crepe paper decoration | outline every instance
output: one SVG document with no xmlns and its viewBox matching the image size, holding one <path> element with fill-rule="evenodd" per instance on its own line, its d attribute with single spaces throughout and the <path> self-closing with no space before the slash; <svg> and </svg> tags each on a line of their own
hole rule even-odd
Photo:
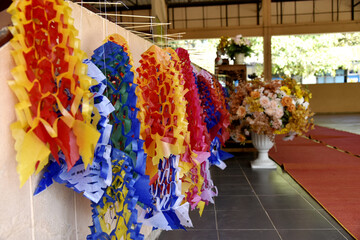
<svg viewBox="0 0 360 240">
<path fill-rule="evenodd" d="M 177 229 L 186 229 L 183 227 L 192 227 L 192 223 L 188 214 L 189 208 L 189 203 L 182 203 L 185 196 L 181 194 L 181 181 L 179 178 L 179 164 L 180 156 L 170 155 L 170 158 L 164 158 L 159 160 L 157 179 L 151 186 L 152 191 L 156 204 L 156 209 L 146 214 L 140 214 L 140 218 L 142 222 L 147 225 L 151 225 L 157 228 L 166 230 Z"/>
<path fill-rule="evenodd" d="M 218 96 L 221 103 L 223 109 L 228 109 L 229 111 L 229 107 L 226 95 L 226 90 L 220 83 L 220 82 L 213 78 L 213 87 L 215 90 L 217 96 Z"/>
<path fill-rule="evenodd" d="M 205 122 L 208 130 L 210 134 L 210 139 L 213 139 L 217 136 L 220 140 L 221 144 L 224 145 L 226 140 L 229 138 L 229 133 L 227 129 L 230 123 L 230 116 L 228 111 L 224 108 L 223 104 L 220 100 L 220 97 L 218 93 L 213 87 L 213 81 L 217 81 L 211 76 L 211 74 L 203 70 L 201 70 L 197 76 L 197 84 L 200 96 L 201 104 L 203 108 L 205 116 Z"/>
<path fill-rule="evenodd" d="M 55 159 L 51 157 L 50 163 L 35 191 L 33 195 L 37 195 L 48 187 L 53 184 L 53 180 L 61 184 L 66 184 L 66 186 L 74 190 L 79 193 L 83 192 L 84 196 L 90 200 L 94 202 L 98 202 L 102 196 L 106 188 L 111 182 L 111 162 L 102 161 L 103 165 L 95 161 L 90 166 L 85 169 L 83 163 L 81 159 L 74 165 L 74 167 L 67 171 L 67 166 L 64 159 L 64 156 L 61 151 L 58 156 L 61 164 L 60 166 Z M 109 151 L 106 152 L 109 154 Z"/>
<path fill-rule="evenodd" d="M 88 65 L 87 75 L 96 80 L 98 84 L 90 88 L 91 92 L 94 93 L 94 99 L 96 114 L 93 114 L 93 122 L 97 122 L 97 129 L 101 135 L 95 149 L 95 154 L 93 163 L 86 170 L 84 164 L 80 158 L 72 169 L 68 171 L 66 162 L 64 160 L 64 156 L 61 151 L 59 155 L 61 166 L 52 158 L 48 167 L 34 194 L 35 195 L 44 190 L 53 183 L 52 179 L 59 183 L 65 183 L 67 187 L 74 189 L 77 192 L 83 192 L 85 197 L 96 203 L 99 201 L 103 194 L 105 188 L 111 184 L 112 176 L 111 160 L 110 156 L 111 152 L 110 137 L 112 126 L 108 122 L 108 115 L 115 110 L 112 105 L 106 97 L 102 95 L 106 87 L 106 79 L 102 72 L 89 60 L 87 59 L 83 62 Z"/>
<path fill-rule="evenodd" d="M 111 34 L 113 35 L 109 35 L 107 38 L 108 41 L 111 41 L 123 47 L 124 52 L 126 52 L 127 53 L 129 57 L 129 61 L 128 64 L 132 66 L 134 66 L 132 57 L 129 46 L 127 42 L 121 35 L 117 34 Z M 135 68 L 133 67 L 129 70 L 132 71 L 135 76 Z M 136 80 L 135 78 L 134 81 Z"/>
<path fill-rule="evenodd" d="M 201 193 L 202 191 L 201 198 L 202 200 L 207 206 L 209 202 L 213 204 L 214 204 L 214 199 L 212 198 L 218 195 L 218 192 L 216 186 L 214 186 L 214 184 L 211 178 L 210 169 L 210 165 L 209 161 L 204 161 L 201 165 L 201 174 L 204 178 L 204 182 L 202 186 Z M 202 213 L 202 211 L 200 207 L 200 216 Z"/>
<path fill-rule="evenodd" d="M 221 146 L 220 141 L 218 137 L 215 137 L 211 144 L 210 150 L 211 148 L 211 154 L 208 160 L 209 160 L 210 164 L 215 165 L 222 169 L 226 169 L 226 165 L 223 161 L 233 157 L 235 157 L 231 154 L 221 150 Z"/>
<path fill-rule="evenodd" d="M 94 51 L 94 55 L 92 56 L 92 60 L 106 76 L 107 80 L 107 87 L 104 93 L 109 99 L 115 108 L 115 110 L 109 118 L 113 128 L 111 139 L 113 147 L 114 147 L 127 153 L 132 159 L 135 167 L 135 171 L 143 175 L 145 172 L 146 157 L 143 148 L 143 141 L 139 139 L 140 129 L 140 123 L 137 117 L 137 112 L 140 110 L 136 107 L 137 97 L 135 93 L 137 86 L 134 82 L 134 73 L 133 66 L 129 63 L 133 61 L 129 57 L 128 53 L 124 51 L 124 47 L 110 41 L 109 41 Z"/>
<path fill-rule="evenodd" d="M 131 157 L 125 153 L 117 149 L 113 149 L 111 159 L 112 157 L 112 169 L 113 173 L 111 186 L 107 188 L 103 196 L 98 203 L 91 203 L 92 209 L 93 226 L 90 227 L 92 233 L 86 237 L 88 240 L 107 239 L 114 239 L 118 240 L 123 239 L 128 239 L 141 240 L 145 238 L 140 232 L 142 224 L 137 221 L 138 213 L 135 207 L 139 197 L 135 194 L 137 189 L 133 188 L 137 181 L 134 177 L 135 174 Z"/>
<path fill-rule="evenodd" d="M 180 83 L 180 65 L 177 59 L 172 59 L 170 54 L 155 45 L 142 54 L 142 58 L 140 61 L 141 66 L 136 70 L 139 75 L 137 82 L 139 86 L 138 94 L 139 118 L 141 122 L 141 128 L 140 135 L 145 141 L 144 149 L 148 156 L 146 170 L 146 174 L 149 175 L 152 184 L 157 178 L 159 159 L 168 158 L 171 154 L 176 155 L 184 154 L 186 150 L 184 143 L 186 137 L 189 137 L 187 129 L 188 123 L 186 119 L 186 102 L 184 98 L 185 93 L 183 87 Z M 181 170 L 181 174 L 187 171 Z"/>
<path fill-rule="evenodd" d="M 186 107 L 190 104 L 184 99 L 189 89 L 184 88 L 185 81 L 182 68 L 183 64 L 174 50 L 169 48 L 163 50 L 154 46 L 142 55 L 141 66 L 137 70 L 139 74 L 138 82 L 139 86 L 139 103 L 141 126 L 141 135 L 145 140 L 145 149 L 149 157 L 147 164 L 147 174 L 150 174 L 156 209 L 144 215 L 140 221 L 166 230 L 184 228 L 184 226 L 192 226 L 191 221 L 188 216 L 190 203 L 194 209 L 198 205 L 202 212 L 204 204 L 199 205 L 201 190 L 203 183 L 199 161 L 204 161 L 191 149 L 190 130 L 188 126 Z M 176 177 L 176 181 L 163 180 L 164 176 L 169 176 L 170 172 L 172 177 Z M 199 144 L 200 148 L 206 148 L 206 144 Z M 159 196 L 159 189 L 163 191 Z M 204 123 L 202 128 L 206 130 Z M 175 155 L 178 160 L 174 161 Z M 167 195 L 163 195 L 165 190 Z"/>
<path fill-rule="evenodd" d="M 88 89 L 92 84 L 92 79 L 86 76 L 86 66 L 81 62 L 85 54 L 79 48 L 79 40 L 75 37 L 77 33 L 73 25 L 73 20 L 70 16 L 71 10 L 63 0 L 30 0 L 26 1 L 14 1 L 7 11 L 11 14 L 14 26 L 9 28 L 14 36 L 10 43 L 14 49 L 12 53 L 16 66 L 12 71 L 14 81 L 9 81 L 9 85 L 19 100 L 15 107 L 17 121 L 11 125 L 12 134 L 16 141 L 15 146 L 17 153 L 16 159 L 18 163 L 17 170 L 20 177 L 21 187 L 35 170 L 37 174 L 48 162 L 50 152 L 59 164 L 60 163 L 58 155 L 59 148 L 63 153 L 69 171 L 81 156 L 86 167 L 92 163 L 95 147 L 100 135 L 96 130 L 95 126 L 91 125 L 91 115 L 93 111 L 92 95 Z"/>
<path fill-rule="evenodd" d="M 189 91 L 185 94 L 185 98 L 188 102 L 186 110 L 187 112 L 188 128 L 190 132 L 190 143 L 193 150 L 200 151 L 209 151 L 210 137 L 208 132 L 202 115 L 203 111 L 201 104 L 197 86 L 195 82 L 195 77 L 193 73 L 190 59 L 187 50 L 179 47 L 176 51 L 180 59 L 183 64 L 181 71 L 184 79 L 184 88 Z"/>
<path fill-rule="evenodd" d="M 125 163 L 118 162 L 113 168 L 113 181 L 111 186 L 107 190 L 102 200 L 97 204 L 92 204 L 94 214 L 92 232 L 88 239 L 96 239 L 100 236 L 106 237 L 111 237 L 116 236 L 118 240 L 122 236 L 126 239 L 141 239 L 144 237 L 138 233 L 141 225 L 137 217 L 137 209 L 147 212 L 154 208 L 153 196 L 150 191 L 150 177 L 145 175 L 146 161 L 147 156 L 144 152 L 143 145 L 144 141 L 139 139 L 140 129 L 140 123 L 137 117 L 137 112 L 140 110 L 136 107 L 137 101 L 136 89 L 138 85 L 134 83 L 134 72 L 133 63 L 128 48 L 127 42 L 120 35 L 114 34 L 106 38 L 110 40 L 94 51 L 92 58 L 92 62 L 96 64 L 106 76 L 106 87 L 103 94 L 107 96 L 116 109 L 110 116 L 110 123 L 113 124 L 113 131 L 111 137 L 111 143 L 113 147 L 113 157 L 114 161 L 124 159 Z M 121 225 L 116 226 L 110 234 L 108 226 L 106 227 L 105 215 L 112 211 L 105 206 L 121 206 L 123 203 L 119 195 L 124 189 L 117 189 L 119 179 L 115 176 L 123 176 L 122 173 L 119 175 L 119 165 L 122 169 L 124 164 L 126 169 L 130 169 L 127 173 L 127 178 L 131 180 L 128 187 L 129 193 L 125 188 L 124 198 L 132 198 L 132 206 L 123 213 L 126 221 L 126 216 L 131 215 L 131 225 L 127 224 L 128 229 L 125 231 Z M 117 219 L 121 218 L 121 214 L 115 217 Z M 100 213 L 98 209 L 102 209 Z"/>
<path fill-rule="evenodd" d="M 200 172 L 201 168 L 200 164 L 207 159 L 210 154 L 208 152 L 210 148 L 210 137 L 203 118 L 203 111 L 200 102 L 197 86 L 195 82 L 195 76 L 192 71 L 192 67 L 187 50 L 181 48 L 177 48 L 176 52 L 182 64 L 181 71 L 184 81 L 183 85 L 186 90 L 185 98 L 188 103 L 186 108 L 188 124 L 188 130 L 190 133 L 190 144 L 191 148 L 198 156 L 196 159 L 196 163 L 182 178 L 182 193 L 186 195 L 186 200 L 190 203 L 192 211 L 201 202 L 201 191 L 204 179 Z M 204 207 L 200 207 L 201 212 Z M 184 192 L 185 188 L 188 191 Z M 204 156 L 208 156 L 205 159 Z"/>
</svg>

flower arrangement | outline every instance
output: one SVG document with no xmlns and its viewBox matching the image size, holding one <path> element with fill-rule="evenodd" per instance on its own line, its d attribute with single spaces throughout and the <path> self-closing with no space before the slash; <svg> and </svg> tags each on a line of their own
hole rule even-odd
<svg viewBox="0 0 360 240">
<path fill-rule="evenodd" d="M 232 127 L 233 136 L 236 136 L 237 141 L 244 143 L 251 131 L 269 136 L 274 141 L 274 134 L 287 134 L 292 137 L 297 134 L 301 135 L 312 127 L 313 123 L 313 113 L 309 107 L 309 100 L 312 96 L 308 89 L 299 84 L 293 78 L 286 78 L 282 81 L 278 80 L 266 81 L 257 78 L 252 81 L 240 84 L 236 89 L 230 99 L 230 111 L 233 122 Z"/>
<path fill-rule="evenodd" d="M 220 39 L 220 41 L 217 47 L 217 51 L 221 53 L 221 55 L 226 53 L 226 49 L 229 45 L 230 41 L 229 43 L 229 37 L 224 37 L 223 35 Z"/>
<path fill-rule="evenodd" d="M 239 53 L 244 53 L 246 57 L 247 56 L 251 56 L 250 55 L 253 51 L 251 48 L 251 44 L 249 40 L 242 37 L 242 35 L 237 35 L 235 38 L 230 40 L 228 45 L 225 47 L 226 53 L 231 59 L 234 59 L 236 54 Z"/>
</svg>

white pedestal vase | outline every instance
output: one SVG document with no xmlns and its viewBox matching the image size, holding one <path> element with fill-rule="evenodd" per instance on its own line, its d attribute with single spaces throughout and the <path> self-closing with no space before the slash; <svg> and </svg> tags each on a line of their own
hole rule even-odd
<svg viewBox="0 0 360 240">
<path fill-rule="evenodd" d="M 242 65 L 240 64 L 244 64 L 245 56 L 245 54 L 243 53 L 236 53 L 235 56 L 235 61 L 234 59 L 235 64 Z"/>
<path fill-rule="evenodd" d="M 270 139 L 268 136 L 255 133 L 252 132 L 251 135 L 252 142 L 254 146 L 258 151 L 258 158 L 251 162 L 251 167 L 254 169 L 276 169 L 277 167 L 276 163 L 271 160 L 268 156 L 268 151 L 272 148 L 274 144 Z"/>
</svg>

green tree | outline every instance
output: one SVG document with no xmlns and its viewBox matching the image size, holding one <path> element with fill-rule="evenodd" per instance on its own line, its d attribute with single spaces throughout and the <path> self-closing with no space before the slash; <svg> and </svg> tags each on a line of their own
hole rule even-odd
<svg viewBox="0 0 360 240">
<path fill-rule="evenodd" d="M 360 33 L 350 34 L 339 34 L 304 35 L 280 36 L 272 37 L 272 70 L 273 74 L 286 75 L 296 75 L 304 78 L 313 75 L 319 75 L 328 73 L 335 74 L 335 70 L 339 68 L 345 68 L 343 69 L 353 68 L 354 55 L 354 48 L 360 45 Z"/>
<path fill-rule="evenodd" d="M 328 34 L 306 35 L 276 36 L 272 37 L 272 73 L 280 75 L 297 76 L 304 78 L 315 75 L 330 74 L 334 75 L 336 69 L 341 68 L 348 69 L 359 70 L 360 64 L 356 65 L 356 60 L 360 60 L 360 32 L 355 33 L 344 33 Z M 192 62 L 206 69 L 211 72 L 214 72 L 214 61 L 216 54 L 216 47 L 221 39 L 204 39 L 200 40 L 177 40 L 169 43 L 173 48 L 181 47 L 189 51 Z M 260 76 L 263 71 L 263 37 L 248 37 L 252 45 L 253 54 L 245 59 L 246 63 L 255 65 L 255 73 Z"/>
</svg>

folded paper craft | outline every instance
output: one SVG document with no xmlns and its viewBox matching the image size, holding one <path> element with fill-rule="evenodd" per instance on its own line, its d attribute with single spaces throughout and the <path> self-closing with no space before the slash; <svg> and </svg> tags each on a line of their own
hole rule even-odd
<svg viewBox="0 0 360 240">
<path fill-rule="evenodd" d="M 110 156 L 112 149 L 110 142 L 110 137 L 112 129 L 108 119 L 109 114 L 115 110 L 113 106 L 103 94 L 106 87 L 106 79 L 102 72 L 89 60 L 87 59 L 83 61 L 88 67 L 87 75 L 96 80 L 98 84 L 90 87 L 90 91 L 94 94 L 95 111 L 92 115 L 92 122 L 97 124 L 97 131 L 101 134 L 95 149 L 95 153 L 93 162 L 89 167 L 85 168 L 84 164 L 81 157 L 74 166 L 69 171 L 63 154 L 60 150 L 59 157 L 61 165 L 59 165 L 52 156 L 51 161 L 35 191 L 35 195 L 44 190 L 53 183 L 52 179 L 59 183 L 63 183 L 77 192 L 82 192 L 87 198 L 96 203 L 100 200 L 104 192 L 104 189 L 111 184 L 112 178 L 111 160 Z"/>
<path fill-rule="evenodd" d="M 91 114 L 93 110 L 93 100 L 89 88 L 94 82 L 86 74 L 86 65 L 82 63 L 85 55 L 79 48 L 79 41 L 76 37 L 77 32 L 73 26 L 73 20 L 70 16 L 71 10 L 64 0 L 46 0 L 42 1 L 31 0 L 27 1 L 14 1 L 8 9 L 14 25 L 10 30 L 14 36 L 11 42 L 13 48 L 12 55 L 15 61 L 16 67 L 12 69 L 13 81 L 9 81 L 9 85 L 19 100 L 15 107 L 17 121 L 11 125 L 12 133 L 16 141 L 15 146 L 17 153 L 16 158 L 18 163 L 17 168 L 20 178 L 21 187 L 34 171 L 39 172 L 48 162 L 50 152 L 59 164 L 60 163 L 58 155 L 59 148 L 63 153 L 69 171 L 82 156 L 85 167 L 92 163 L 95 147 L 100 135 L 96 130 L 95 126 L 91 124 Z"/>
<path fill-rule="evenodd" d="M 145 175 L 146 161 L 146 155 L 143 148 L 144 141 L 139 139 L 140 129 L 140 123 L 136 116 L 138 112 L 136 90 L 137 86 L 134 82 L 134 70 L 131 57 L 126 41 L 120 35 L 114 34 L 107 38 L 108 40 L 101 46 L 95 50 L 92 58 L 92 62 L 97 65 L 102 72 L 106 77 L 105 84 L 104 95 L 108 97 L 115 109 L 111 114 L 109 123 L 113 125 L 113 130 L 111 135 L 112 155 L 112 172 L 113 178 L 110 186 L 106 188 L 105 193 L 98 203 L 92 202 L 93 212 L 93 221 L 94 225 L 91 228 L 92 232 L 87 239 L 97 239 L 101 237 L 105 239 L 143 239 L 143 235 L 140 234 L 141 224 L 138 219 L 138 209 L 141 211 L 149 211 L 154 208 L 153 202 L 153 198 L 150 192 L 149 177 Z M 116 222 L 115 227 L 110 223 Z"/>
</svg>

